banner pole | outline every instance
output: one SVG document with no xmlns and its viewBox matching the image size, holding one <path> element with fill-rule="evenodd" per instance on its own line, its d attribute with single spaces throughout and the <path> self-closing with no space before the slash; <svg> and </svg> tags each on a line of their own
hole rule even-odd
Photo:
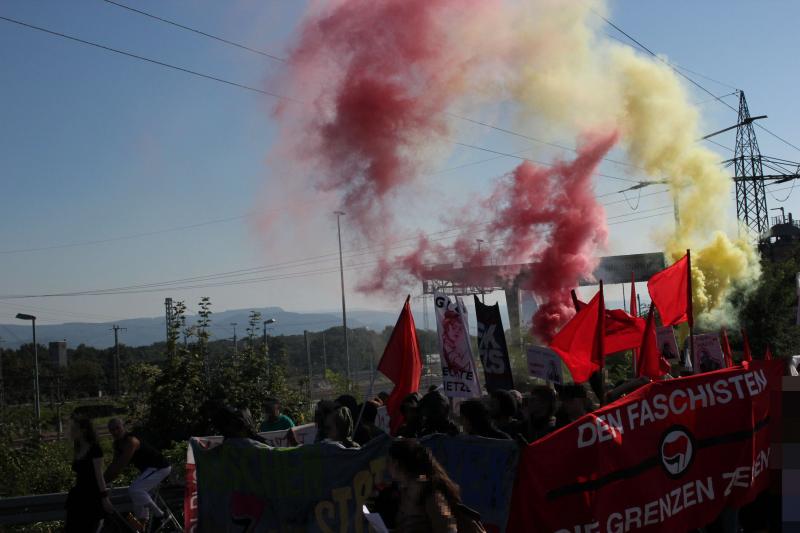
<svg viewBox="0 0 800 533">
<path fill-rule="evenodd" d="M 693 315 L 693 299 L 692 282 L 691 259 L 690 249 L 687 249 L 687 268 L 688 272 L 687 289 L 688 293 L 687 296 L 688 305 L 687 312 L 687 318 L 689 326 L 690 348 L 690 355 L 692 359 L 692 364 L 694 372 L 697 373 L 697 367 L 695 359 L 695 351 Z"/>
<path fill-rule="evenodd" d="M 373 396 L 373 392 L 374 384 L 377 372 L 375 368 L 373 368 L 368 391 L 366 396 L 359 411 L 358 418 L 353 430 L 353 436 L 355 436 L 356 432 L 360 425 L 363 415 L 366 403 Z"/>
</svg>

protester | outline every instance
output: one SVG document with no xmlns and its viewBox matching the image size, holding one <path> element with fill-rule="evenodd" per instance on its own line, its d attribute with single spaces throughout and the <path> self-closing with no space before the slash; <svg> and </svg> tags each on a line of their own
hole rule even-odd
<svg viewBox="0 0 800 533">
<path fill-rule="evenodd" d="M 569 384 L 561 387 L 560 394 L 561 404 L 556 415 L 557 419 L 557 427 L 563 427 L 575 421 L 592 410 L 591 402 L 588 396 L 586 388 L 580 384 Z"/>
<path fill-rule="evenodd" d="M 514 400 L 516 407 L 516 412 L 514 418 L 521 421 L 524 420 L 523 406 L 524 402 L 523 394 L 519 390 L 512 389 L 508 391 Z"/>
<path fill-rule="evenodd" d="M 378 413 L 378 404 L 373 401 L 367 401 L 363 406 L 363 413 L 361 416 L 361 423 L 360 428 L 363 428 L 363 433 L 359 428 L 354 439 L 358 444 L 362 446 L 371 440 L 386 433 L 385 431 L 375 425 Z"/>
<path fill-rule="evenodd" d="M 257 434 L 250 411 L 246 408 L 237 408 L 224 404 L 220 404 L 212 415 L 212 424 L 217 431 L 222 435 L 224 440 L 244 438 L 267 444 L 266 440 Z"/>
<path fill-rule="evenodd" d="M 351 417 L 355 424 L 361 411 L 357 399 L 351 395 L 341 395 L 334 401 L 338 406 L 347 408 L 350 412 Z M 361 425 L 357 428 L 355 428 L 354 440 L 357 442 L 365 441 L 369 441 L 369 434 Z"/>
<path fill-rule="evenodd" d="M 336 443 L 345 448 L 359 448 L 359 444 L 354 441 L 353 436 L 353 428 L 354 424 L 351 412 L 347 407 L 339 406 L 326 417 L 324 425 L 326 437 L 325 442 L 331 442 Z"/>
<path fill-rule="evenodd" d="M 629 394 L 641 387 L 651 382 L 650 378 L 644 376 L 635 378 L 623 381 L 613 389 L 606 393 L 606 400 L 608 403 L 612 402 Z"/>
<path fill-rule="evenodd" d="M 326 400 L 320 400 L 316 406 L 314 416 L 314 421 L 316 428 L 316 433 L 315 442 L 322 442 L 327 438 L 325 422 L 329 414 L 336 410 L 337 406 L 334 402 Z"/>
<path fill-rule="evenodd" d="M 113 439 L 114 459 L 106 470 L 104 477 L 107 482 L 113 481 L 128 464 L 132 464 L 139 470 L 140 474 L 129 486 L 129 495 L 133 504 L 133 515 L 140 523 L 143 529 L 149 518 L 151 509 L 157 518 L 163 517 L 163 513 L 153 501 L 149 493 L 170 474 L 171 467 L 162 454 L 143 440 L 126 431 L 124 424 L 119 418 L 112 418 L 108 423 L 108 428 Z"/>
<path fill-rule="evenodd" d="M 480 516 L 472 510 L 462 504 L 458 485 L 452 481 L 428 449 L 419 444 L 415 439 L 398 439 L 389 447 L 389 472 L 399 485 L 398 510 L 393 531 L 400 533 L 470 533 L 485 531 L 480 524 Z"/>
<path fill-rule="evenodd" d="M 421 428 L 419 432 L 419 437 L 423 436 L 438 433 L 454 436 L 458 434 L 459 430 L 455 423 L 450 419 L 450 406 L 446 397 L 437 391 L 426 393 L 420 402 L 419 406 L 421 418 Z"/>
<path fill-rule="evenodd" d="M 490 392 L 490 412 L 495 424 L 499 430 L 514 437 L 524 432 L 524 428 L 520 422 L 515 417 L 517 413 L 517 406 L 514 397 L 509 391 L 498 389 Z"/>
<path fill-rule="evenodd" d="M 397 437 L 414 438 L 418 436 L 421 428 L 421 417 L 419 409 L 419 403 L 421 399 L 420 394 L 415 392 L 406 396 L 401 403 L 400 410 L 403 417 L 403 423 L 397 431 Z"/>
<path fill-rule="evenodd" d="M 109 499 L 106 484 L 102 474 L 103 456 L 93 424 L 88 418 L 80 417 L 71 419 L 70 436 L 73 442 L 73 456 L 72 469 L 75 473 L 76 479 L 75 485 L 69 491 L 66 502 L 66 519 L 65 532 L 70 533 L 78 533 L 93 532 L 97 530 L 106 513 L 110 513 L 114 511 Z"/>
<path fill-rule="evenodd" d="M 496 427 L 491 419 L 489 411 L 484 402 L 478 399 L 469 399 L 460 404 L 460 412 L 463 428 L 466 434 L 488 438 L 499 439 L 508 439 L 512 438 L 508 434 L 501 431 Z"/>
<path fill-rule="evenodd" d="M 524 410 L 527 416 L 525 418 L 525 437 L 528 443 L 533 442 L 545 436 L 555 430 L 557 426 L 556 413 L 558 407 L 557 400 L 557 394 L 551 387 L 544 385 L 537 385 L 532 388 L 531 393 L 524 403 Z"/>
<path fill-rule="evenodd" d="M 384 391 L 382 391 L 377 394 L 377 396 L 380 400 L 382 405 L 386 405 L 388 401 L 390 394 Z"/>
<path fill-rule="evenodd" d="M 266 398 L 264 410 L 266 418 L 261 424 L 259 430 L 265 432 L 287 430 L 295 426 L 294 421 L 289 417 L 281 412 L 282 408 L 280 400 L 273 398 Z"/>
</svg>

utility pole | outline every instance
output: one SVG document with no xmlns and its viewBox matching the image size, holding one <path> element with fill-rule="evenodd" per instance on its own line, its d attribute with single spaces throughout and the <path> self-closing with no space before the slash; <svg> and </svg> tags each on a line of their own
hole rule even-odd
<svg viewBox="0 0 800 533">
<path fill-rule="evenodd" d="M 119 344 L 118 333 L 120 330 L 127 331 L 127 328 L 122 328 L 115 324 L 112 329 L 114 333 L 115 352 L 114 361 L 114 370 L 115 390 L 115 394 L 119 397 L 121 393 L 120 384 L 120 349 Z"/>
<path fill-rule="evenodd" d="M 307 358 L 308 372 L 308 392 L 309 398 L 311 398 L 312 376 L 312 367 L 310 347 L 309 339 L 307 330 L 304 330 L 304 338 Z"/>
<path fill-rule="evenodd" d="M 325 375 L 327 370 L 327 358 L 326 341 L 325 332 L 323 329 L 322 333 L 322 337 L 323 357 L 323 379 L 325 379 Z"/>
<path fill-rule="evenodd" d="M 0 407 L 5 407 L 5 399 L 4 394 L 5 390 L 3 378 L 3 369 L 2 352 L 2 348 L 0 348 Z M 3 340 L 0 336 L 0 344 L 2 344 Z"/>
<path fill-rule="evenodd" d="M 481 246 L 485 241 L 482 239 L 476 239 L 477 245 L 477 249 L 478 257 L 480 262 L 480 266 L 483 266 L 483 261 L 481 255 Z M 481 302 L 485 304 L 485 293 L 482 286 L 481 291 Z"/>
<path fill-rule="evenodd" d="M 236 327 L 239 323 L 230 323 L 230 324 L 233 328 L 233 339 L 234 356 L 235 358 L 238 354 L 238 348 L 236 331 Z"/>
<path fill-rule="evenodd" d="M 342 304 L 342 315 L 344 335 L 346 365 L 346 369 L 348 382 L 348 387 L 352 386 L 351 368 L 347 326 L 345 292 L 343 272 L 343 260 L 342 251 L 341 230 L 340 217 L 346 214 L 341 211 L 336 211 L 335 213 L 337 217 L 337 230 L 339 251 L 340 273 Z"/>
</svg>

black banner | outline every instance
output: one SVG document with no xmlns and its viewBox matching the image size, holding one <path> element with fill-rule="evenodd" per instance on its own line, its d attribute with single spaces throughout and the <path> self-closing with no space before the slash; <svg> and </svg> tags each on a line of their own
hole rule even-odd
<svg viewBox="0 0 800 533">
<path fill-rule="evenodd" d="M 486 388 L 489 393 L 498 389 L 510 390 L 514 387 L 507 346 L 500 313 L 499 304 L 488 306 L 480 302 L 477 296 L 474 296 L 476 313 L 479 351 L 480 358 L 485 372 Z"/>
</svg>

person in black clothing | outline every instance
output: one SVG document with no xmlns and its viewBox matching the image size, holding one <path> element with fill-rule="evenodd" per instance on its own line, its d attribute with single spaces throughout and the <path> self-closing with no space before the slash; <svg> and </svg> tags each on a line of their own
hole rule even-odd
<svg viewBox="0 0 800 533">
<path fill-rule="evenodd" d="M 421 397 L 417 392 L 407 395 L 403 400 L 400 407 L 400 411 L 403 417 L 403 423 L 397 431 L 397 436 L 407 438 L 416 438 L 421 428 L 421 416 L 419 410 L 419 404 Z"/>
<path fill-rule="evenodd" d="M 108 497 L 108 491 L 102 474 L 103 456 L 93 424 L 88 418 L 78 417 L 71 420 L 70 434 L 73 441 L 74 457 L 72 468 L 76 475 L 76 482 L 73 488 L 69 491 L 66 503 L 66 521 L 65 532 L 70 533 L 79 533 L 96 532 L 106 513 L 112 513 L 113 508 Z"/>
<path fill-rule="evenodd" d="M 528 443 L 533 442 L 543 437 L 552 432 L 556 429 L 557 393 L 553 389 L 545 385 L 537 385 L 532 388 L 530 397 L 525 400 L 524 409 L 526 413 L 525 428 L 525 436 Z"/>
<path fill-rule="evenodd" d="M 561 387 L 559 394 L 561 400 L 561 404 L 556 415 L 557 419 L 557 427 L 561 428 L 575 421 L 592 410 L 592 406 L 588 396 L 586 388 L 581 384 L 569 384 Z"/>
<path fill-rule="evenodd" d="M 373 401 L 366 401 L 363 406 L 363 413 L 361 416 L 361 422 L 358 430 L 356 430 L 354 439 L 358 444 L 362 446 L 371 440 L 381 435 L 386 435 L 385 431 L 375 425 L 378 412 L 378 404 Z"/>
<path fill-rule="evenodd" d="M 112 482 L 128 464 L 132 464 L 140 471 L 140 475 L 129 485 L 129 494 L 133 505 L 134 517 L 139 524 L 132 523 L 135 527 L 143 529 L 149 518 L 150 510 L 159 518 L 163 516 L 163 512 L 152 500 L 150 493 L 171 471 L 171 467 L 161 453 L 140 438 L 126 431 L 124 424 L 119 418 L 112 418 L 108 424 L 109 431 L 113 439 L 114 459 L 105 472 L 105 478 L 107 482 Z"/>
<path fill-rule="evenodd" d="M 508 390 L 497 389 L 490 393 L 491 400 L 490 401 L 491 406 L 490 410 L 491 416 L 497 428 L 501 431 L 515 438 L 520 434 L 524 432 L 524 427 L 515 417 L 517 413 L 517 405 L 513 395 Z"/>
<path fill-rule="evenodd" d="M 326 426 L 325 422 L 328 416 L 335 411 L 338 407 L 335 402 L 327 400 L 320 400 L 315 407 L 314 422 L 317 430 L 314 442 L 317 443 L 329 438 L 326 432 Z"/>
<path fill-rule="evenodd" d="M 450 406 L 446 397 L 437 391 L 426 393 L 420 402 L 419 407 L 422 420 L 419 436 L 423 436 L 438 433 L 446 434 L 453 436 L 459 434 L 459 429 L 450 418 Z"/>
<path fill-rule="evenodd" d="M 465 434 L 496 439 L 510 439 L 509 435 L 501 431 L 495 426 L 490 417 L 489 411 L 485 404 L 479 399 L 471 399 L 463 402 L 460 406 L 460 413 Z"/>
</svg>

